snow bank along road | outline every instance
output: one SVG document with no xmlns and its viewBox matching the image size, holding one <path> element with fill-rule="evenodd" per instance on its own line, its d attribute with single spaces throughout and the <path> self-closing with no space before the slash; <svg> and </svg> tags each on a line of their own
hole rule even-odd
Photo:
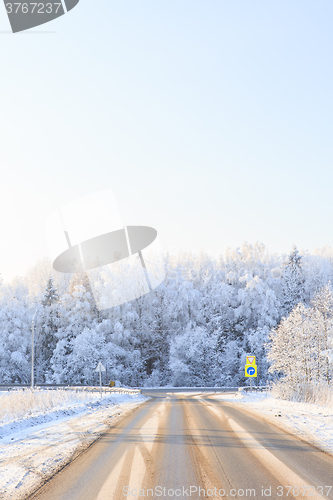
<svg viewBox="0 0 333 500">
<path fill-rule="evenodd" d="M 34 491 L 49 478 L 90 445 L 127 413 L 134 411 L 137 406 L 144 402 L 148 399 L 140 394 L 125 394 L 117 392 L 100 397 L 99 393 L 92 393 L 69 391 L 34 391 L 29 390 L 10 393 L 3 393 L 0 397 L 0 500 L 19 500 L 27 497 L 30 492 Z"/>
<path fill-rule="evenodd" d="M 182 393 L 170 393 L 156 389 L 143 391 L 150 399 L 108 431 L 103 437 L 50 480 L 31 498 L 41 500 L 120 500 L 124 498 L 177 499 L 242 498 L 305 499 L 333 498 L 333 458 L 252 414 L 248 414 L 246 410 L 212 398 L 208 394 Z"/>
</svg>

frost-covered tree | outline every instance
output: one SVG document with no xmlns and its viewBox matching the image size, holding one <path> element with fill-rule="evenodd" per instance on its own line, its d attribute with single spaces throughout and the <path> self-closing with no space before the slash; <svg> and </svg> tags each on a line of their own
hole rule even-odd
<svg viewBox="0 0 333 500">
<path fill-rule="evenodd" d="M 329 285 L 325 285 L 315 296 L 312 302 L 313 306 L 313 321 L 314 327 L 313 331 L 316 350 L 317 380 L 324 379 L 328 384 L 332 378 L 332 365 L 330 365 L 331 349 L 331 343 L 333 336 L 333 294 Z"/>
<path fill-rule="evenodd" d="M 30 382 L 31 353 L 31 322 L 32 316 L 27 303 L 27 291 L 20 281 L 7 286 L 1 285 L 0 292 L 0 380 L 4 383 L 26 383 Z"/>
<path fill-rule="evenodd" d="M 221 380 L 221 368 L 218 361 L 219 356 L 217 348 L 217 336 L 209 334 L 204 328 L 200 327 L 193 328 L 189 325 L 185 332 L 173 339 L 170 349 L 170 358 L 171 380 L 172 384 L 176 386 L 213 386 Z"/>
<path fill-rule="evenodd" d="M 282 309 L 284 317 L 288 315 L 295 305 L 305 301 L 305 287 L 304 285 L 305 281 L 302 266 L 302 257 L 294 244 L 283 272 L 283 307 Z"/>
<path fill-rule="evenodd" d="M 311 310 L 302 304 L 298 304 L 286 319 L 284 317 L 279 326 L 270 333 L 270 343 L 268 347 L 268 358 L 271 363 L 269 371 L 283 376 L 284 380 L 290 387 L 295 388 L 301 383 L 311 381 L 314 373 L 313 342 L 312 324 Z"/>
<path fill-rule="evenodd" d="M 59 327 L 56 334 L 57 342 L 51 360 L 51 364 L 53 372 L 53 378 L 57 383 L 70 382 L 77 376 L 78 367 L 71 361 L 71 355 L 73 351 L 73 342 L 78 335 L 86 328 L 94 329 L 97 322 L 96 311 L 96 306 L 85 276 L 75 276 L 69 286 L 69 293 L 63 295 L 60 302 L 60 306 L 59 315 L 60 313 Z"/>
<path fill-rule="evenodd" d="M 42 307 L 38 307 L 36 317 L 35 356 L 35 377 L 36 383 L 51 382 L 53 373 L 51 367 L 50 362 L 57 343 L 57 333 L 60 326 L 60 311 L 59 296 L 57 290 L 54 285 L 54 281 L 51 275 L 48 280 L 45 292 L 41 304 Z"/>
<path fill-rule="evenodd" d="M 322 384 L 329 384 L 333 377 L 333 367 L 330 362 L 331 354 L 331 341 L 333 334 L 333 296 L 331 288 L 328 284 L 320 290 L 314 297 L 310 306 L 299 303 L 293 310 L 287 318 L 283 318 L 280 324 L 270 332 L 269 337 L 270 341 L 267 345 L 268 351 L 268 359 L 272 362 L 269 371 L 281 378 L 286 387 L 295 392 L 301 387 L 308 386 L 315 383 L 318 387 Z"/>
</svg>

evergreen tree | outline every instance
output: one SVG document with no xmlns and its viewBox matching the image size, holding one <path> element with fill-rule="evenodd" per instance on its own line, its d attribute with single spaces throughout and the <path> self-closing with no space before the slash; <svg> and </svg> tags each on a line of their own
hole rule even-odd
<svg viewBox="0 0 333 500">
<path fill-rule="evenodd" d="M 53 279 L 52 275 L 48 280 L 45 292 L 42 301 L 42 308 L 38 308 L 35 324 L 36 325 L 35 332 L 36 332 L 35 339 L 35 375 L 36 383 L 51 382 L 52 380 L 52 372 L 50 363 L 57 341 L 57 334 L 60 323 L 59 298 L 58 292 L 54 285 Z"/>
<path fill-rule="evenodd" d="M 304 276 L 302 266 L 302 259 L 296 246 L 294 245 L 289 256 L 288 262 L 285 267 L 283 273 L 283 303 L 282 312 L 285 317 L 291 312 L 295 305 L 305 301 Z"/>
</svg>

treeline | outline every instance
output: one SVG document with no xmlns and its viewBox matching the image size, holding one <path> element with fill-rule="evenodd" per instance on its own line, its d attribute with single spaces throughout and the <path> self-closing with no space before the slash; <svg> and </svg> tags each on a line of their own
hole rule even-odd
<svg viewBox="0 0 333 500">
<path fill-rule="evenodd" d="M 0 290 L 0 382 L 30 382 L 31 338 L 31 322 L 35 313 L 36 382 L 46 382 L 92 384 L 97 382 L 96 366 L 100 360 L 107 368 L 106 379 L 134 386 L 142 385 L 155 386 L 168 384 L 185 386 L 244 385 L 245 354 L 257 355 L 258 373 L 257 384 L 263 384 L 277 375 L 288 376 L 287 365 L 279 366 L 274 356 L 280 357 L 284 345 L 282 340 L 272 348 L 281 331 L 287 332 L 287 318 L 293 310 L 291 318 L 313 307 L 320 291 L 333 280 L 333 255 L 328 248 L 311 255 L 306 253 L 301 256 L 296 247 L 286 256 L 269 253 L 263 244 L 257 243 L 253 245 L 244 243 L 241 248 L 228 251 L 218 260 L 205 254 L 195 255 L 184 253 L 175 256 L 165 255 L 166 280 L 154 291 L 134 301 L 107 311 L 97 311 L 88 280 L 84 275 L 65 275 L 54 273 L 47 262 L 40 262 L 25 277 L 15 279 L 11 284 L 2 284 Z M 324 377 L 326 372 L 323 352 L 327 351 L 323 335 L 320 340 L 312 340 L 317 349 L 316 362 L 306 357 L 308 368 Z"/>
</svg>

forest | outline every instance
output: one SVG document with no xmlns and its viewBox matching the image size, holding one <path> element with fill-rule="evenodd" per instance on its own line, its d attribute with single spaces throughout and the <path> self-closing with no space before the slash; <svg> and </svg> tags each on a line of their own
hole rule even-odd
<svg viewBox="0 0 333 500">
<path fill-rule="evenodd" d="M 99 381 L 95 369 L 99 361 L 106 367 L 103 383 L 114 380 L 119 384 L 131 386 L 242 386 L 250 384 L 244 376 L 246 354 L 256 355 L 259 376 L 254 381 L 254 385 L 265 385 L 271 381 L 282 379 L 291 386 L 304 381 L 330 383 L 333 375 L 333 298 L 331 286 L 333 282 L 333 250 L 327 247 L 317 250 L 312 254 L 300 251 L 294 246 L 288 255 L 273 254 L 261 243 L 244 243 L 240 248 L 227 250 L 225 254 L 217 258 L 205 253 L 195 254 L 183 252 L 165 255 L 166 279 L 158 288 L 134 301 L 103 311 L 97 310 L 86 274 L 56 274 L 47 260 L 39 261 L 28 273 L 0 286 L 0 383 L 29 383 L 31 375 L 31 326 L 34 317 L 35 347 L 35 383 L 83 384 L 94 385 Z"/>
</svg>

